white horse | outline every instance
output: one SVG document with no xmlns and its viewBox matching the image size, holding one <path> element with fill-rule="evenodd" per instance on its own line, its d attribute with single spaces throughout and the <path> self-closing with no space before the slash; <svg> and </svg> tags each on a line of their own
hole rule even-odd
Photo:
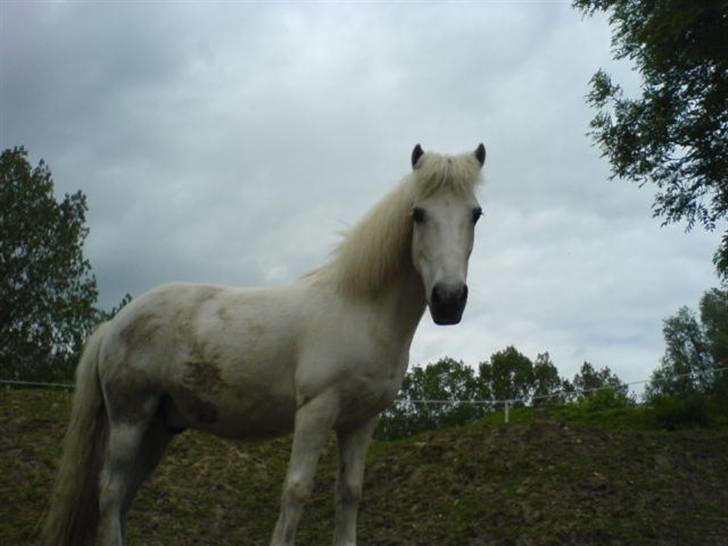
<svg viewBox="0 0 728 546">
<path fill-rule="evenodd" d="M 230 438 L 261 439 L 293 432 L 292 450 L 271 545 L 293 545 L 304 502 L 309 497 L 319 456 L 333 428 L 341 451 L 336 490 L 335 545 L 354 545 L 366 450 L 379 415 L 395 398 L 408 365 L 410 342 L 427 305 L 436 324 L 458 324 L 467 300 L 466 274 L 474 239 L 474 226 L 482 211 L 473 193 L 486 157 L 482 143 L 473 153 L 449 156 L 426 152 L 417 144 L 411 158 L 413 170 L 344 237 L 331 261 L 287 287 L 259 289 L 182 284 L 164 285 L 132 301 L 114 319 L 100 326 L 88 342 L 76 372 L 76 390 L 58 478 L 42 538 L 48 546 L 83 546 L 96 544 L 97 533 L 103 546 L 123 546 L 126 542 L 126 515 L 138 488 L 159 462 L 171 438 L 189 427 Z"/>
</svg>

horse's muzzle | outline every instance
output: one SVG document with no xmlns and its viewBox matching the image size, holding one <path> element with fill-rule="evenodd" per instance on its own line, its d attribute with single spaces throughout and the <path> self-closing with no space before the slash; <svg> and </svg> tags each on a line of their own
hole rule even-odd
<svg viewBox="0 0 728 546">
<path fill-rule="evenodd" d="M 461 319 L 467 301 L 468 291 L 467 285 L 463 283 L 455 284 L 437 283 L 433 288 L 429 303 L 430 312 L 434 322 L 439 325 L 450 325 L 459 323 Z"/>
</svg>

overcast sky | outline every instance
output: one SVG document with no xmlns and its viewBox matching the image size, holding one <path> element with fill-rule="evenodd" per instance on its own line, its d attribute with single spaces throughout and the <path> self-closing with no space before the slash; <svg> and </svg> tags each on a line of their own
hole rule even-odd
<svg viewBox="0 0 728 546">
<path fill-rule="evenodd" d="M 717 284 L 711 261 L 720 237 L 697 229 L 685 235 L 681 225 L 664 228 L 650 215 L 654 189 L 609 180 L 609 167 L 586 135 L 593 113 L 584 101 L 591 75 L 601 66 L 634 93 L 640 81 L 627 64 L 611 61 L 609 28 L 604 17 L 585 19 L 566 2 L 369 3 L 141 2 L 1 2 L 0 11 L 0 149 L 24 144 L 34 164 L 43 157 L 51 168 L 59 195 L 80 189 L 88 196 L 90 234 L 86 246 L 105 308 L 115 305 L 127 291 L 135 296 L 163 282 L 179 280 L 240 285 L 276 285 L 289 282 L 327 260 L 339 235 L 410 170 L 409 155 L 418 141 L 427 151 L 458 152 L 474 149 L 481 140 L 487 146 L 486 183 L 479 195 L 486 213 L 479 224 L 469 277 L 470 299 L 461 325 L 439 328 L 425 315 L 412 348 L 412 364 L 425 364 L 447 355 L 474 365 L 511 343 L 531 358 L 548 350 L 562 375 L 571 378 L 584 360 L 613 369 L 625 382 L 647 378 L 663 354 L 662 320 L 684 305 L 695 307 L 703 291 Z"/>
</svg>

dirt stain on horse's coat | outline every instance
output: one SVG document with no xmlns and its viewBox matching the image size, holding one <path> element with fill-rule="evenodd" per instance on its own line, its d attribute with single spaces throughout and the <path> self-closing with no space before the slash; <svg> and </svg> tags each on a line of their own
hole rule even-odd
<svg viewBox="0 0 728 546">
<path fill-rule="evenodd" d="M 220 370 L 214 363 L 202 361 L 189 361 L 184 364 L 185 370 L 182 379 L 182 387 L 175 392 L 175 398 L 179 405 L 190 413 L 199 423 L 208 425 L 213 423 L 217 420 L 218 412 L 216 405 L 209 400 L 204 399 L 205 396 L 213 395 L 218 392 L 224 385 Z"/>
<path fill-rule="evenodd" d="M 224 384 L 221 376 L 220 369 L 213 363 L 201 361 L 189 361 L 185 363 L 185 369 L 182 380 L 183 384 L 198 391 L 206 393 L 216 393 Z"/>
<path fill-rule="evenodd" d="M 217 312 L 217 316 L 219 320 L 223 323 L 224 327 L 232 327 L 234 320 L 233 316 L 227 307 L 221 304 Z"/>
<path fill-rule="evenodd" d="M 148 344 L 154 334 L 162 326 L 157 316 L 151 313 L 141 315 L 128 324 L 120 333 L 121 338 L 131 347 L 139 347 Z"/>
<path fill-rule="evenodd" d="M 201 307 L 218 296 L 222 289 L 218 287 L 199 287 L 191 295 L 189 305 L 180 307 L 170 320 L 176 346 L 186 348 L 187 357 L 182 366 L 182 374 L 178 384 L 170 388 L 169 395 L 178 411 L 188 419 L 201 425 L 210 425 L 218 421 L 218 408 L 212 400 L 225 385 L 217 362 L 220 357 L 219 350 L 215 350 L 204 338 L 200 339 L 196 330 L 196 325 Z"/>
</svg>

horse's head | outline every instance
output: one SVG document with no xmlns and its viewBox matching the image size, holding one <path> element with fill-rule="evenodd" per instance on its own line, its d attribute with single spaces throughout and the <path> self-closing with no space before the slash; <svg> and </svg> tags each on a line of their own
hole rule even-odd
<svg viewBox="0 0 728 546">
<path fill-rule="evenodd" d="M 456 156 L 444 156 L 424 152 L 418 144 L 412 152 L 413 173 L 420 188 L 411 211 L 413 225 L 412 256 L 414 266 L 422 278 L 427 303 L 434 322 L 441 325 L 457 324 L 461 319 L 466 304 L 468 293 L 467 280 L 468 262 L 473 246 L 475 225 L 482 214 L 482 210 L 474 194 L 474 187 L 480 178 L 480 172 L 485 160 L 485 148 L 481 143 L 475 152 Z"/>
</svg>

